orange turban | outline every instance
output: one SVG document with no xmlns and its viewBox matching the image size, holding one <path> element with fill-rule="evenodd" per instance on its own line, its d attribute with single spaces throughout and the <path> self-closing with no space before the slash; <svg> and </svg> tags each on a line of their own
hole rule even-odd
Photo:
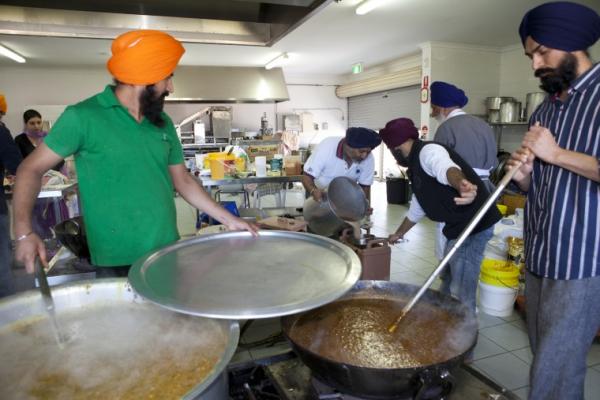
<svg viewBox="0 0 600 400">
<path fill-rule="evenodd" d="M 7 105 L 6 100 L 4 95 L 0 94 L 0 112 L 6 114 L 7 110 Z"/>
<path fill-rule="evenodd" d="M 179 41 L 166 33 L 154 30 L 137 30 L 124 33 L 114 40 L 111 47 L 112 56 L 107 63 L 108 70 L 118 81 L 129 84 L 138 85 L 149 85 L 157 83 L 172 74 L 185 50 Z"/>
</svg>

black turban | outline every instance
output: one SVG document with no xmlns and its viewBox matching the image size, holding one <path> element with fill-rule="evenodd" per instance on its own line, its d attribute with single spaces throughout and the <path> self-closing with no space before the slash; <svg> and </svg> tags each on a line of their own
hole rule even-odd
<svg viewBox="0 0 600 400">
<path fill-rule="evenodd" d="M 561 50 L 569 52 L 587 49 L 596 43 L 600 37 L 600 17 L 594 10 L 582 5 L 570 2 L 551 2 L 543 4 L 528 11 L 523 18 L 519 28 L 519 33 L 524 46 L 527 37 L 529 36 L 538 43 L 549 48 Z"/>
<path fill-rule="evenodd" d="M 371 129 L 359 127 L 352 127 L 347 129 L 345 138 L 348 145 L 353 148 L 369 148 L 373 149 L 381 143 L 381 139 L 377 133 Z"/>
</svg>

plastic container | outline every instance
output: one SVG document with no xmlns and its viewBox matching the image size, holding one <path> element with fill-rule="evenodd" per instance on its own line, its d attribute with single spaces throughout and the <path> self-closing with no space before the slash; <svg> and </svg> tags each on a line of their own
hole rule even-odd
<svg viewBox="0 0 600 400">
<path fill-rule="evenodd" d="M 208 161 L 208 168 L 210 168 L 211 174 L 211 179 L 224 179 L 225 176 L 231 176 L 235 171 L 235 156 L 222 152 L 217 153 L 209 153 L 204 162 Z"/>
<path fill-rule="evenodd" d="M 505 205 L 501 204 L 497 204 L 497 207 L 500 212 L 503 216 L 505 216 L 507 215 L 508 207 Z"/>
<path fill-rule="evenodd" d="M 517 288 L 495 286 L 479 281 L 479 309 L 486 314 L 499 317 L 506 317 L 511 315 L 518 291 Z"/>
<path fill-rule="evenodd" d="M 264 177 L 267 175 L 266 166 L 266 157 L 264 156 L 259 156 L 255 157 L 255 166 L 256 176 L 259 177 Z"/>
<path fill-rule="evenodd" d="M 520 272 L 518 268 L 504 260 L 484 259 L 481 266 L 480 276 L 480 280 L 488 285 L 500 287 L 516 289 L 519 285 L 519 278 Z"/>
</svg>

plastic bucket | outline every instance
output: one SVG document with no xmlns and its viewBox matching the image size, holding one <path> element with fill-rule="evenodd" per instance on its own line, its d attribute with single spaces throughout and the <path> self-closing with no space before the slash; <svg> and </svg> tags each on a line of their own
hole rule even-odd
<svg viewBox="0 0 600 400">
<path fill-rule="evenodd" d="M 481 281 L 489 285 L 500 287 L 516 289 L 519 285 L 519 278 L 520 272 L 518 268 L 504 260 L 484 259 L 481 266 L 480 277 Z"/>
<path fill-rule="evenodd" d="M 515 300 L 518 292 L 517 288 L 495 286 L 487 284 L 479 280 L 479 309 L 486 314 L 499 317 L 506 317 L 511 315 Z"/>
<path fill-rule="evenodd" d="M 210 172 L 211 170 L 211 179 L 222 179 L 226 176 L 231 176 L 235 171 L 235 157 L 231 155 L 227 155 L 226 153 L 209 153 L 208 157 Z"/>
</svg>

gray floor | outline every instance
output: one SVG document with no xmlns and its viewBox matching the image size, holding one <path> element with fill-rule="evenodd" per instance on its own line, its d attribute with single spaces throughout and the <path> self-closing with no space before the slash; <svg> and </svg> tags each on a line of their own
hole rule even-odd
<svg viewBox="0 0 600 400">
<path fill-rule="evenodd" d="M 474 353 L 473 367 L 522 399 L 527 399 L 529 367 L 532 357 L 523 319 L 516 312 L 506 318 L 493 317 L 479 312 L 479 333 L 478 344 Z M 434 223 L 428 220 L 424 220 L 415 226 L 407 236 L 409 242 L 395 245 L 392 250 L 391 280 L 421 285 L 437 265 L 437 260 L 434 255 Z M 374 225 L 373 234 L 378 235 L 386 235 L 396 229 L 407 211 L 407 207 L 399 205 L 387 205 L 385 184 L 377 183 L 372 188 L 372 200 L 374 211 L 372 218 Z M 588 368 L 585 385 L 585 399 L 590 400 L 600 400 L 600 344 L 594 342 L 588 357 Z M 248 330 L 242 339 L 247 342 L 261 339 L 279 330 L 279 321 L 271 320 L 256 321 Z M 248 350 L 240 348 L 232 361 L 241 362 L 287 351 L 288 347 L 283 342 L 274 346 Z M 301 202 L 301 198 L 292 193 L 288 193 L 288 206 Z M 439 282 L 435 282 L 433 288 L 439 287 Z"/>
</svg>

